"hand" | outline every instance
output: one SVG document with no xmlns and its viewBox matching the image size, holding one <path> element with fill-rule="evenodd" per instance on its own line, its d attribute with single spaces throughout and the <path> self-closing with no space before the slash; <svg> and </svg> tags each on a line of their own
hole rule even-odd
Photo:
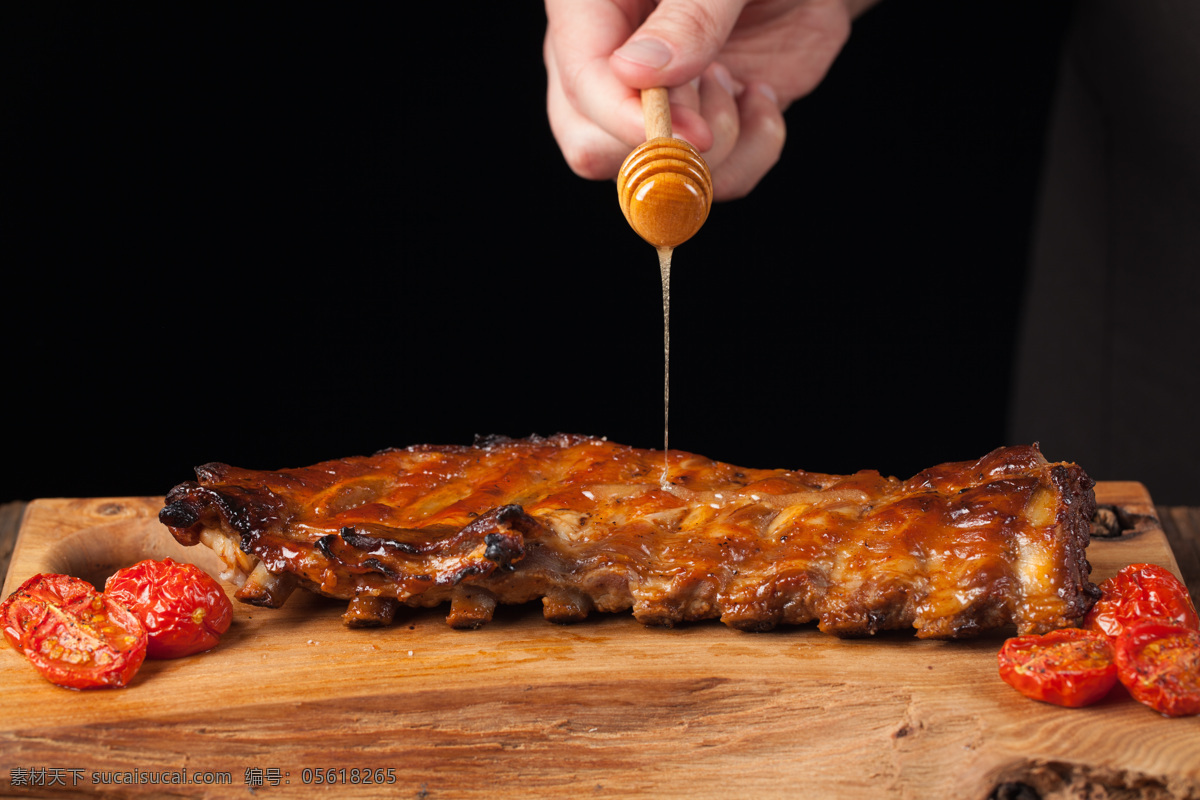
<svg viewBox="0 0 1200 800">
<path fill-rule="evenodd" d="M 655 86 L 670 86 L 674 133 L 700 150 L 711 169 L 716 200 L 734 199 L 750 192 L 779 159 L 785 138 L 784 109 L 818 85 L 848 37 L 852 20 L 875 0 L 660 0 L 546 0 L 547 29 L 543 51 L 548 75 L 548 113 L 552 131 L 572 171 L 588 179 L 612 179 L 631 150 L 646 139 L 638 90 Z"/>
</svg>

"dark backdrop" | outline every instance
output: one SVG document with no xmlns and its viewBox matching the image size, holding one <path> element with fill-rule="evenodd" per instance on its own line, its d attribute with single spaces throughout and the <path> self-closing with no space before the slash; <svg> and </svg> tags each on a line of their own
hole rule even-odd
<svg viewBox="0 0 1200 800">
<path fill-rule="evenodd" d="M 273 469 L 418 442 L 469 443 L 476 434 L 591 433 L 647 448 L 662 444 L 661 309 L 656 255 L 623 222 L 612 186 L 572 176 L 551 138 L 543 109 L 542 8 L 538 3 L 472 3 L 420 25 L 395 4 L 371 10 L 341 4 L 144 9 L 46 2 L 4 11 L 3 146 L 4 379 L 6 456 L 0 498 L 161 494 L 205 461 Z M 700 235 L 676 251 L 673 288 L 671 444 L 732 462 L 839 472 L 869 467 L 902 477 L 939 461 L 976 457 L 1003 442 L 1010 363 L 1045 121 L 1067 5 L 1039 0 L 888 0 L 863 18 L 824 85 L 789 111 L 789 143 L 781 163 L 750 198 L 716 206 Z"/>
</svg>

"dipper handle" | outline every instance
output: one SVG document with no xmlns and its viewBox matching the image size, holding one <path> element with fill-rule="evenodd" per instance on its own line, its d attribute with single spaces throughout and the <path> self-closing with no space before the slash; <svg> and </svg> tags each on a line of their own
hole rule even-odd
<svg viewBox="0 0 1200 800">
<path fill-rule="evenodd" d="M 641 97 L 644 119 L 646 139 L 651 140 L 657 138 L 673 138 L 668 91 L 664 86 L 641 90 Z"/>
<path fill-rule="evenodd" d="M 626 159 L 617 176 L 618 201 L 625 217 L 638 234 L 657 249 L 673 248 L 691 238 L 705 222 L 712 203 L 712 179 L 707 165 L 697 151 L 685 141 L 673 137 L 667 89 L 660 87 L 642 90 L 641 96 L 648 141 L 633 150 Z"/>
</svg>

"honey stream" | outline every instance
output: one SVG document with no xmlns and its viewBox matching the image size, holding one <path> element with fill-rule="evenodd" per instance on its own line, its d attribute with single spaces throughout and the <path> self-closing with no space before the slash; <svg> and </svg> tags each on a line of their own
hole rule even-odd
<svg viewBox="0 0 1200 800">
<path fill-rule="evenodd" d="M 669 382 L 670 313 L 670 277 L 673 249 L 669 247 L 659 247 L 658 250 L 662 290 L 663 318 L 664 384 L 663 389 L 664 413 L 664 463 L 659 485 L 664 489 L 669 489 L 668 473 L 669 469 Z"/>
</svg>

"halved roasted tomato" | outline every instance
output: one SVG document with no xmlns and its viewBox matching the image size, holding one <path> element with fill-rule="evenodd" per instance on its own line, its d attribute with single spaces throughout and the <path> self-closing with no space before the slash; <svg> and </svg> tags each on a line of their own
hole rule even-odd
<svg viewBox="0 0 1200 800">
<path fill-rule="evenodd" d="M 1011 638 L 1005 642 L 998 656 L 1000 677 L 1027 697 L 1062 706 L 1077 707 L 1088 705 L 1102 699 L 1117 682 L 1117 671 L 1111 646 L 1103 635 L 1080 629 L 1073 628 L 1052 631 L 1042 635 L 1028 635 Z"/>
<path fill-rule="evenodd" d="M 1134 698 L 1167 716 L 1183 716 L 1200 714 L 1200 630 L 1185 626 L 1152 621 L 1127 627 L 1114 642 L 1115 657 L 1119 678 Z"/>
<path fill-rule="evenodd" d="M 146 658 L 147 633 L 135 616 L 118 603 L 98 592 L 86 581 L 66 575 L 38 574 L 29 579 L 0 605 L 0 619 L 6 639 L 25 655 L 45 678 L 56 685 L 79 689 L 126 686 Z"/>
</svg>

